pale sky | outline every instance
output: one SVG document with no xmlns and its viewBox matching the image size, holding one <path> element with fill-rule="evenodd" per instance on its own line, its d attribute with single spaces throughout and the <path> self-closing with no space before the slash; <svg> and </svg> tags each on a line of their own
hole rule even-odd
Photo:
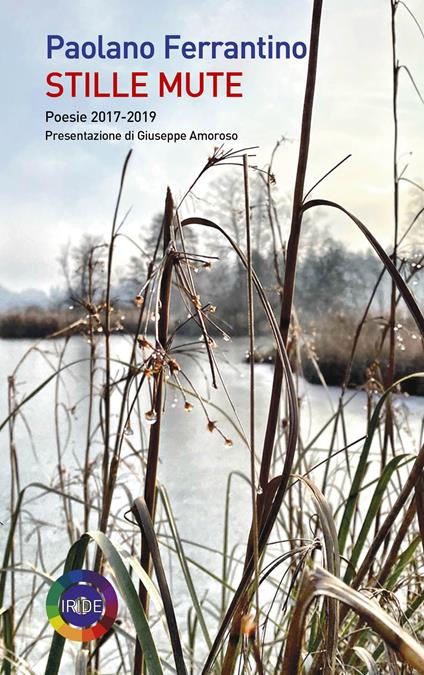
<svg viewBox="0 0 424 675">
<path fill-rule="evenodd" d="M 1 29 L 3 94 L 1 98 L 1 180 L 0 219 L 3 235 L 0 257 L 0 284 L 15 290 L 31 287 L 47 289 L 59 281 L 57 258 L 61 246 L 69 240 L 77 241 L 83 232 L 108 236 L 121 167 L 130 143 L 56 143 L 44 141 L 44 114 L 47 109 L 70 112 L 103 108 L 103 101 L 46 98 L 44 80 L 48 71 L 64 69 L 64 60 L 46 60 L 46 34 L 61 34 L 68 40 L 85 41 L 103 33 L 106 40 L 150 40 L 160 45 L 165 33 L 178 33 L 188 40 L 253 40 L 271 33 L 276 39 L 309 42 L 312 0 L 269 0 L 264 4 L 247 0 L 186 0 L 149 3 L 138 0 L 43 0 L 42 4 L 29 0 L 3 0 Z M 324 0 L 324 7 L 315 110 L 307 185 L 311 185 L 347 154 L 354 156 L 319 188 L 314 195 L 338 201 L 361 218 L 386 246 L 390 246 L 392 226 L 392 145 L 390 0 Z M 294 140 L 280 152 L 275 168 L 280 191 L 291 195 L 296 161 L 307 60 L 288 61 L 162 62 L 160 56 L 149 62 L 129 61 L 121 66 L 131 70 L 216 69 L 244 70 L 244 99 L 143 99 L 118 105 L 124 109 L 155 109 L 159 119 L 149 130 L 237 131 L 240 147 L 259 145 L 256 162 L 264 167 L 276 140 L 283 134 Z M 178 195 L 183 193 L 214 148 L 212 142 L 193 142 L 175 146 L 157 143 L 135 143 L 122 208 L 133 207 L 125 229 L 131 237 L 161 208 L 167 184 Z M 403 70 L 400 88 L 400 153 L 410 165 L 405 175 L 414 180 L 424 180 L 424 109 Z M 418 86 L 424 91 L 423 67 L 424 41 L 403 7 L 399 6 L 399 56 L 415 76 Z M 344 218 L 331 216 L 332 231 L 355 249 L 363 245 L 362 238 Z M 117 70 L 116 61 L 70 61 L 73 70 Z M 412 11 L 424 23 L 423 0 L 407 0 Z M 402 191 L 402 209 L 407 223 L 411 188 L 406 185 Z M 117 260 L 122 265 L 129 251 L 120 249 Z M 196 191 L 206 191 L 206 181 Z"/>
</svg>

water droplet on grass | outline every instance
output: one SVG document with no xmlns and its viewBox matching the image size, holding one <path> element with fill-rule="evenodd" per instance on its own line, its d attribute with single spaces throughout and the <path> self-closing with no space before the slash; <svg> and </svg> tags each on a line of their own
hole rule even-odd
<svg viewBox="0 0 424 675">
<path fill-rule="evenodd" d="M 145 419 L 148 424 L 153 424 L 156 422 L 157 418 L 157 416 L 156 411 L 152 410 L 150 410 L 145 413 Z"/>
</svg>

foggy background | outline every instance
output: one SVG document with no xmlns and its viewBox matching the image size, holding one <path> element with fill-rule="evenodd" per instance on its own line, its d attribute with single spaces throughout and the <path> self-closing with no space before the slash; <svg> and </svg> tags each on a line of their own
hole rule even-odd
<svg viewBox="0 0 424 675">
<path fill-rule="evenodd" d="M 37 13 L 31 0 L 18 3 L 8 0 L 3 5 L 2 38 L 3 80 L 1 143 L 2 173 L 0 211 L 3 240 L 0 256 L 0 286 L 14 293 L 30 288 L 45 291 L 62 283 L 58 260 L 62 247 L 69 242 L 77 244 L 83 234 L 108 238 L 122 162 L 131 144 L 124 142 L 45 142 L 44 110 L 70 111 L 108 108 L 157 110 L 158 118 L 154 125 L 120 125 L 153 130 L 237 131 L 240 147 L 258 145 L 255 162 L 265 167 L 276 140 L 284 134 L 289 140 L 276 157 L 275 170 L 279 197 L 290 202 L 297 156 L 307 59 L 287 61 L 268 60 L 215 62 L 179 60 L 161 61 L 163 34 L 180 33 L 185 40 L 253 40 L 271 34 L 277 39 L 309 41 L 311 2 L 307 0 L 269 0 L 265 8 L 253 2 L 234 0 L 219 3 L 163 0 L 160 5 L 132 0 L 88 1 L 44 3 Z M 349 152 L 353 157 L 319 187 L 315 195 L 334 199 L 359 216 L 384 245 L 390 248 L 393 228 L 392 183 L 393 130 L 390 13 L 390 0 L 359 1 L 327 0 L 324 7 L 314 119 L 307 186 L 311 185 Z M 90 40 L 103 33 L 105 40 L 151 40 L 159 47 L 152 61 L 127 61 L 84 60 L 67 62 L 68 69 L 95 70 L 120 69 L 173 70 L 239 69 L 244 70 L 243 99 L 144 99 L 109 102 L 99 99 L 51 99 L 46 96 L 45 75 L 52 70 L 61 70 L 67 61 L 46 59 L 46 34 L 62 34 L 66 40 Z M 192 142 L 181 145 L 136 142 L 123 198 L 123 210 L 132 209 L 124 231 L 135 239 L 161 209 L 167 184 L 177 197 L 182 195 L 213 150 L 213 143 Z M 423 110 L 405 70 L 400 73 L 400 147 L 410 178 L 420 181 L 424 157 Z M 418 87 L 422 86 L 423 39 L 407 11 L 400 5 L 398 12 L 399 57 L 415 76 Z M 320 220 L 336 238 L 346 243 L 352 252 L 365 247 L 363 236 L 342 215 L 324 213 Z M 401 190 L 401 221 L 406 225 L 421 194 L 405 182 Z M 124 268 L 133 250 L 122 242 L 117 251 L 117 264 Z M 196 195 L 208 195 L 211 173 L 196 189 Z M 423 4 L 416 0 L 408 3 L 422 20 Z M 75 125 L 61 125 L 58 131 L 78 130 Z M 201 202 L 193 210 L 202 212 Z"/>
</svg>

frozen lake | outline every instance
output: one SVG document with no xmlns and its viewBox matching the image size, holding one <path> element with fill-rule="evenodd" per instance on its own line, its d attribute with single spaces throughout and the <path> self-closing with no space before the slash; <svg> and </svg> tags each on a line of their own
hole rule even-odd
<svg viewBox="0 0 424 675">
<path fill-rule="evenodd" d="M 234 471 L 249 475 L 249 451 L 227 417 L 247 431 L 249 423 L 249 366 L 243 361 L 248 340 L 240 338 L 230 342 L 221 341 L 216 352 L 221 376 L 229 395 L 221 383 L 217 391 L 211 390 L 206 355 L 201 353 L 197 362 L 190 356 L 178 356 L 185 378 L 181 380 L 185 387 L 190 381 L 202 396 L 217 407 L 206 405 L 211 419 L 216 420 L 224 436 L 233 440 L 232 446 L 226 445 L 222 436 L 207 429 L 207 419 L 198 399 L 188 397 L 194 408 L 189 412 L 184 411 L 184 397 L 176 388 L 168 387 L 161 445 L 159 480 L 168 491 L 181 536 L 186 542 L 186 553 L 217 576 L 221 573 L 222 557 L 212 550 L 222 551 L 225 501 L 228 477 Z M 23 407 L 24 419 L 16 419 L 15 442 L 21 488 L 35 482 L 58 487 L 57 464 L 57 438 L 55 422 L 55 394 L 58 393 L 58 429 L 66 474 L 64 478 L 72 495 L 82 499 L 81 477 L 86 441 L 89 344 L 84 338 L 77 337 L 70 339 L 61 364 L 76 363 L 64 371 L 59 382 L 53 380 Z M 21 541 L 14 557 L 27 568 L 34 564 L 57 577 L 69 545 L 59 497 L 34 487 L 27 491 Z M 124 466 L 121 470 L 112 511 L 121 515 L 128 509 L 129 499 L 141 495 L 140 461 L 133 454 L 145 448 L 149 427 L 143 415 L 150 408 L 147 393 L 144 389 L 139 401 L 144 428 L 133 422 L 133 433 L 123 447 Z M 306 383 L 300 379 L 302 441 L 305 446 L 312 440 L 337 408 L 340 390 Z M 17 396 L 20 400 L 51 375 L 59 360 L 63 342 L 46 342 L 31 351 L 16 373 Z M 242 557 L 251 518 L 251 493 L 248 483 L 236 476 L 232 480 L 230 541 Z M 423 399 L 399 396 L 396 400 L 396 416 L 403 429 L 398 451 L 402 454 L 418 451 L 423 409 Z M 1 420 L 7 415 L 7 380 L 26 351 L 35 345 L 29 341 L 0 340 Z M 262 364 L 255 367 L 256 393 L 256 441 L 259 454 L 265 428 L 273 370 L 270 365 Z M 366 392 L 347 391 L 346 431 L 349 444 L 366 433 Z M 4 428 L 1 439 L 3 462 L 2 466 L 0 520 L 6 523 L 1 532 L 4 543 L 9 521 L 10 473 L 8 431 Z M 327 497 L 334 509 L 340 502 L 340 495 L 347 496 L 348 482 L 344 468 L 345 456 L 342 452 L 332 463 Z M 173 558 L 164 554 L 171 587 L 181 617 L 185 616 L 190 603 L 180 571 Z M 199 569 L 194 568 L 193 573 L 199 596 L 215 604 L 221 588 Z M 307 453 L 307 466 L 311 467 L 323 459 L 331 437 L 331 424 Z M 121 336 L 112 339 L 115 358 L 125 360 L 129 357 L 129 339 Z M 22 572 L 18 595 L 22 600 L 30 591 L 33 575 Z M 40 658 L 49 647 L 51 628 L 40 625 Z M 379 460 L 375 456 L 375 463 L 370 467 L 367 480 L 379 476 Z M 82 532 L 82 509 L 76 504 L 72 515 Z M 322 468 L 309 475 L 320 486 L 322 478 Z M 93 456 L 101 450 L 98 437 L 92 448 Z M 119 395 L 114 393 L 113 408 L 116 416 Z M 341 433 L 333 449 L 344 447 Z M 360 443 L 349 451 L 351 457 L 362 447 Z M 123 367 L 117 363 L 115 375 L 123 374 Z M 101 363 L 102 347 L 99 342 L 99 367 Z M 94 528 L 98 525 L 94 516 L 90 527 Z M 35 553 L 41 547 L 42 555 Z"/>
</svg>

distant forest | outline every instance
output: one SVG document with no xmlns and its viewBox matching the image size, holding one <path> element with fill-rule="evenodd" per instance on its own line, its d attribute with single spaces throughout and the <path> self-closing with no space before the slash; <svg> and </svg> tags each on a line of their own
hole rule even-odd
<svg viewBox="0 0 424 675">
<path fill-rule="evenodd" d="M 294 369 L 301 367 L 303 375 L 312 382 L 343 383 L 356 331 L 368 307 L 354 362 L 349 374 L 349 384 L 362 386 L 368 379 L 384 382 L 388 361 L 387 338 L 391 282 L 372 250 L 353 251 L 331 234 L 331 225 L 323 215 L 317 219 L 304 218 L 297 271 L 293 324 L 289 346 Z M 35 338 L 68 334 L 68 326 L 74 332 L 84 332 L 87 316 L 105 300 L 107 244 L 99 238 L 85 234 L 77 244 L 71 244 L 61 251 L 58 261 L 62 279 L 61 287 L 51 293 L 48 304 L 9 311 L 0 315 L 0 338 Z M 214 230 L 203 227 L 184 231 L 185 247 L 201 306 L 210 306 L 210 334 L 219 338 L 224 334 L 234 337 L 247 335 L 247 298 L 245 270 L 227 242 Z M 288 200 L 276 197 L 268 176 L 258 171 L 251 190 L 252 257 L 255 270 L 277 315 L 280 309 L 290 208 Z M 130 333 L 136 331 L 138 319 L 137 298 L 141 292 L 154 258 L 163 215 L 159 213 L 142 227 L 126 266 L 112 279 L 113 330 Z M 190 195 L 188 212 L 200 212 L 223 228 L 241 249 L 245 250 L 245 230 L 241 179 L 224 173 L 212 184 L 205 198 Z M 424 285 L 422 281 L 423 250 L 420 236 L 424 207 L 413 202 L 410 213 L 422 213 L 419 217 L 413 216 L 405 227 L 398 252 L 397 266 L 420 303 L 424 303 Z M 401 377 L 411 369 L 421 370 L 421 341 L 415 333 L 415 327 L 398 298 L 396 336 L 396 376 Z M 258 302 L 255 312 L 256 361 L 272 362 L 275 356 L 266 320 Z M 190 303 L 174 285 L 172 329 L 187 335 L 196 331 L 195 323 L 187 320 Z M 415 380 L 406 385 L 410 393 L 424 393 L 423 380 Z M 153 329 L 156 314 L 151 307 L 151 324 Z"/>
<path fill-rule="evenodd" d="M 356 322 L 363 312 L 381 272 L 381 263 L 370 250 L 353 251 L 331 235 L 329 225 L 324 220 L 317 223 L 305 218 L 296 286 L 295 304 L 299 320 L 308 327 L 327 318 Z M 195 281 L 202 303 L 210 303 L 216 307 L 216 319 L 221 316 L 231 317 L 231 324 L 226 328 L 233 336 L 246 334 L 246 274 L 227 243 L 214 232 L 203 228 L 184 232 L 186 252 L 193 255 L 193 270 L 196 274 Z M 285 238 L 289 225 L 290 204 L 284 199 L 268 199 L 268 185 L 259 172 L 252 188 L 251 209 L 253 238 L 252 242 L 254 267 L 276 310 L 278 308 L 284 268 Z M 227 231 L 238 246 L 245 250 L 242 182 L 232 175 L 223 175 L 212 185 L 205 199 L 200 200 L 192 199 L 192 210 L 200 209 Z M 100 297 L 105 275 L 104 248 L 101 241 L 86 235 L 78 245 L 63 251 L 59 261 L 67 286 L 66 303 L 88 296 L 89 263 L 90 255 L 92 260 L 95 293 Z M 121 307 L 132 305 L 146 278 L 149 262 L 153 258 L 163 215 L 159 214 L 141 230 L 137 244 L 140 248 L 130 259 L 127 267 L 114 284 L 115 303 Z M 400 266 L 414 293 L 424 299 L 424 287 L 419 282 L 424 253 L 413 230 L 400 250 Z M 372 310 L 374 316 L 382 316 L 387 308 L 391 287 L 389 278 L 383 278 L 374 296 Z M 257 331 L 266 330 L 264 316 L 258 311 L 256 317 Z M 185 319 L 183 302 L 181 308 L 181 322 Z M 208 259 L 208 253 L 212 249 L 216 258 Z M 57 305 L 63 305 L 63 297 L 58 299 Z"/>
</svg>

